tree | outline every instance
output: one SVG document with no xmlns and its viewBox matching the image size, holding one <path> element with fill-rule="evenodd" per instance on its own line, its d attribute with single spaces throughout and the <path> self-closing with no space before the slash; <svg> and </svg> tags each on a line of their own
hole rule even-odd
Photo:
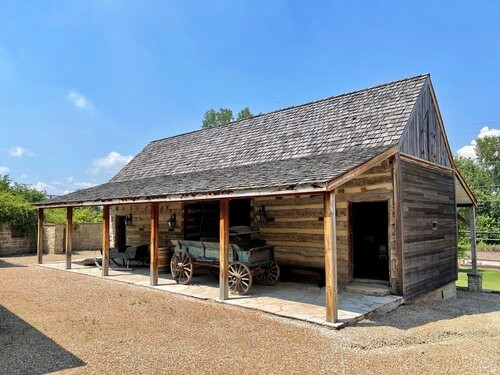
<svg viewBox="0 0 500 375">
<path fill-rule="evenodd" d="M 220 108 L 219 111 L 214 111 L 216 110 L 211 109 L 205 112 L 204 118 L 202 124 L 202 129 L 206 129 L 221 125 L 227 124 L 233 120 L 233 114 L 231 109 L 225 108 Z"/>
<path fill-rule="evenodd" d="M 476 144 L 475 148 L 479 164 L 490 174 L 492 180 L 492 184 L 496 185 L 497 189 L 500 184 L 500 136 L 487 136 L 485 137 L 479 138 L 476 140 Z"/>
<path fill-rule="evenodd" d="M 253 117 L 253 116 L 249 108 L 247 107 L 245 107 L 239 112 L 237 116 L 237 120 L 242 120 L 247 119 Z"/>
<path fill-rule="evenodd" d="M 202 129 L 206 129 L 218 126 L 227 124 L 234 120 L 232 110 L 227 108 L 221 108 L 217 111 L 211 109 L 205 112 L 204 117 L 202 123 Z M 245 106 L 238 114 L 236 120 L 241 120 L 249 118 L 253 116 L 249 108 Z"/>
</svg>

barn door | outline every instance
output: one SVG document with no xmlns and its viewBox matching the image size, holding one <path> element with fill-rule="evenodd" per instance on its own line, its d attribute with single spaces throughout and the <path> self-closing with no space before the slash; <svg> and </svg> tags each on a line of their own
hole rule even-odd
<svg viewBox="0 0 500 375">
<path fill-rule="evenodd" d="M 356 202 L 351 204 L 351 221 L 352 243 L 353 265 L 353 277 L 357 279 L 380 280 L 385 281 L 389 281 L 389 263 L 388 240 L 388 201 L 380 202 Z"/>
</svg>

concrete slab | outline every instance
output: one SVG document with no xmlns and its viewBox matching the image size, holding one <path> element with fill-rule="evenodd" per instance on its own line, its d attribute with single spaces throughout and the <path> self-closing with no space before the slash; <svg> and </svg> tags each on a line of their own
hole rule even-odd
<svg viewBox="0 0 500 375">
<path fill-rule="evenodd" d="M 171 277 L 169 273 L 159 273 L 158 286 L 149 286 L 149 268 L 139 268 L 128 270 L 110 268 L 108 277 L 102 277 L 100 269 L 83 265 L 83 260 L 73 260 L 71 270 L 64 270 L 65 262 L 53 262 L 39 265 L 43 267 L 121 282 L 205 300 L 210 300 L 236 306 L 258 310 L 284 317 L 296 319 L 338 329 L 344 326 L 360 320 L 376 311 L 386 311 L 395 308 L 404 302 L 403 297 L 391 295 L 379 297 L 361 295 L 345 292 L 339 294 L 338 322 L 330 323 L 325 321 L 325 289 L 312 285 L 294 282 L 280 282 L 272 287 L 253 284 L 249 295 L 244 296 L 232 295 L 225 301 L 218 300 L 219 293 L 217 280 L 208 273 L 200 273 L 192 279 L 192 283 L 188 285 L 179 285 Z"/>
</svg>

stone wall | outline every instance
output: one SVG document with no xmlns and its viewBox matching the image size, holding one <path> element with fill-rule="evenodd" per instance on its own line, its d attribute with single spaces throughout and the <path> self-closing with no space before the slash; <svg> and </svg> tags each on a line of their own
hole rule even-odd
<svg viewBox="0 0 500 375">
<path fill-rule="evenodd" d="M 46 223 L 44 224 L 43 239 L 43 245 L 44 253 L 53 254 L 60 254 L 64 252 L 65 246 L 65 224 L 54 224 Z"/>
<path fill-rule="evenodd" d="M 80 224 L 75 224 L 73 227 L 73 250 L 100 250 L 102 246 L 102 223 L 82 223 Z"/>
<path fill-rule="evenodd" d="M 36 251 L 36 246 L 34 240 L 26 236 L 14 236 L 9 225 L 5 224 L 0 226 L 0 255 L 9 255 L 26 253 Z"/>
</svg>

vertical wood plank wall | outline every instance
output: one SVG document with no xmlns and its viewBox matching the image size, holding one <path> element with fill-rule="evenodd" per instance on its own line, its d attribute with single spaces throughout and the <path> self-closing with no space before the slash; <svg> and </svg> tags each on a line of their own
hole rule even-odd
<svg viewBox="0 0 500 375">
<path fill-rule="evenodd" d="M 336 189 L 337 240 L 338 264 L 339 280 L 348 281 L 352 279 L 352 267 L 351 240 L 349 230 L 350 215 L 349 208 L 349 202 L 387 201 L 389 218 L 388 229 L 388 234 L 390 282 L 391 288 L 394 292 L 398 292 L 400 282 L 397 271 L 400 266 L 400 258 L 397 253 L 396 245 L 395 226 L 393 185 L 392 163 L 387 160 L 353 179 Z"/>
<path fill-rule="evenodd" d="M 151 204 L 135 204 L 133 205 L 124 205 L 112 206 L 110 210 L 111 216 L 111 247 L 114 247 L 115 233 L 115 215 L 123 215 L 132 214 L 132 224 L 127 226 L 126 231 L 126 237 L 127 244 L 132 246 L 145 245 L 150 243 L 150 234 Z M 167 246 L 167 240 L 174 239 L 183 239 L 183 216 L 182 203 L 177 202 L 171 203 L 161 203 L 159 206 L 159 247 Z M 172 231 L 168 231 L 167 222 L 172 214 L 176 214 L 176 228 Z"/>
<path fill-rule="evenodd" d="M 400 193 L 403 215 L 404 298 L 412 298 L 422 293 L 433 290 L 456 280 L 457 274 L 457 266 L 456 211 L 453 172 L 442 169 L 425 167 L 410 161 L 401 159 L 400 180 L 401 180 Z"/>
<path fill-rule="evenodd" d="M 449 159 L 444 139 L 438 120 L 437 110 L 433 102 L 429 84 L 426 84 L 416 103 L 410 118 L 405 132 L 402 137 L 400 147 L 400 151 L 425 160 L 445 166 L 450 167 L 451 163 Z"/>
</svg>

